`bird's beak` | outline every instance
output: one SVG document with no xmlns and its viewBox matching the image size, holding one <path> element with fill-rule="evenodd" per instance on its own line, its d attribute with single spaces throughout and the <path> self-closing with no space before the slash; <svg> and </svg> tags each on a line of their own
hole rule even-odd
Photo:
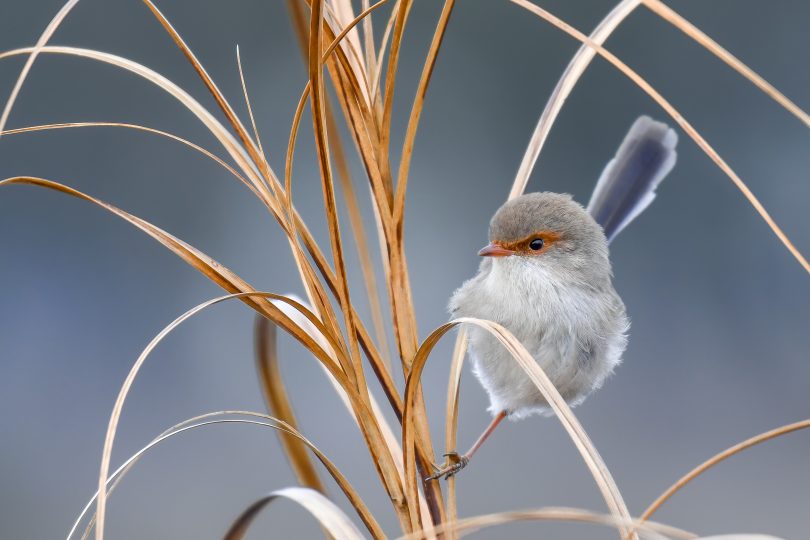
<svg viewBox="0 0 810 540">
<path fill-rule="evenodd" d="M 515 252 L 494 243 L 490 243 L 479 251 L 478 256 L 497 257 L 503 257 L 513 255 Z"/>
</svg>

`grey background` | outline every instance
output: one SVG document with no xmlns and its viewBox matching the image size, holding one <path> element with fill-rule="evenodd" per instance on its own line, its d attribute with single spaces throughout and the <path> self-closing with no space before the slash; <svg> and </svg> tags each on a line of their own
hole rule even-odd
<svg viewBox="0 0 810 540">
<path fill-rule="evenodd" d="M 725 176 L 682 133 L 678 164 L 650 211 L 624 232 L 611 249 L 617 285 L 634 323 L 625 362 L 606 386 L 576 411 L 612 471 L 632 511 L 638 513 L 676 478 L 710 455 L 756 433 L 808 416 L 810 281 Z M 115 395 L 131 364 L 152 336 L 177 315 L 221 291 L 162 247 L 120 220 L 83 202 L 32 187 L 6 187 L 0 198 L 0 538 L 59 538 L 95 489 L 103 435 Z M 507 2 L 465 0 L 455 10 L 426 103 L 412 167 L 406 229 L 407 247 L 421 337 L 446 319 L 445 302 L 454 288 L 474 272 L 489 217 L 504 199 L 542 105 L 577 44 L 559 31 Z M 282 235 L 262 207 L 221 168 L 179 145 L 144 133 L 89 129 L 11 136 L 0 139 L 0 177 L 28 174 L 64 181 L 157 224 L 210 254 L 263 290 L 302 292 Z M 645 9 L 638 9 L 607 44 L 670 99 L 744 178 L 803 253 L 810 253 L 808 132 L 802 124 L 713 57 Z M 110 500 L 109 538 L 217 538 L 234 516 L 261 493 L 295 483 L 272 433 L 254 427 L 220 426 L 177 437 L 146 457 Z M 252 362 L 251 312 L 234 302 L 214 308 L 181 327 L 156 350 L 141 373 L 125 409 L 112 462 L 116 465 L 166 427 L 189 416 L 222 408 L 264 410 Z M 273 167 L 282 170 L 289 125 L 306 76 L 282 1 L 184 1 L 159 3 L 242 115 L 244 111 L 234 56 L 239 43 L 257 118 Z M 701 533 L 766 532 L 792 539 L 805 538 L 810 527 L 810 433 L 798 433 L 749 451 L 712 471 L 673 499 L 656 518 Z M 459 479 L 461 515 L 553 505 L 604 510 L 604 503 L 573 445 L 555 420 L 535 418 L 503 427 Z M 178 104 L 142 79 L 86 60 L 45 55 L 36 63 L 8 127 L 51 122 L 99 120 L 136 122 L 178 133 L 222 154 L 212 137 Z M 570 98 L 537 165 L 529 190 L 567 191 L 584 203 L 600 171 L 637 114 L 665 115 L 645 94 L 603 61 L 596 60 Z M 810 108 L 810 4 L 798 1 L 671 1 L 672 5 L 806 109 Z M 305 433 L 328 453 L 362 493 L 388 531 L 397 527 L 358 434 L 311 358 L 287 337 L 281 340 L 283 367 Z M 169 38 L 139 2 L 85 0 L 72 13 L 52 42 L 103 49 L 142 62 L 176 81 L 213 110 L 214 104 Z M 394 122 L 394 149 L 398 147 L 440 2 L 417 2 L 405 37 Z M 33 44 L 61 2 L 5 0 L 0 7 L 0 50 Z M 294 170 L 295 198 L 317 237 L 327 245 L 311 131 L 304 121 Z M 280 502 L 260 517 L 250 537 L 317 537 L 318 526 L 292 503 Z M 608 538 L 614 532 L 584 525 L 519 524 L 485 532 L 480 537 Z M 424 378 L 437 440 L 440 444 L 450 339 L 440 346 Z M 468 372 L 463 381 L 460 439 L 465 447 L 487 422 L 485 396 Z M 587 32 L 610 9 L 612 1 L 553 1 L 541 4 Z M 0 61 L 0 95 L 7 96 L 23 63 L 21 57 Z M 351 284 L 365 315 L 357 257 L 350 255 Z"/>
</svg>

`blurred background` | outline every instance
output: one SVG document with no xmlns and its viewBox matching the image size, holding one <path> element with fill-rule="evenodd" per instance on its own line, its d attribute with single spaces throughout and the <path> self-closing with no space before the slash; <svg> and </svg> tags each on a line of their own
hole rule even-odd
<svg viewBox="0 0 810 540">
<path fill-rule="evenodd" d="M 611 246 L 616 283 L 633 323 L 624 363 L 606 385 L 575 411 L 610 468 L 633 514 L 638 514 L 678 477 L 719 450 L 764 430 L 809 417 L 810 279 L 728 180 L 682 131 L 678 163 L 651 208 Z M 86 203 L 38 188 L 11 186 L 0 192 L 0 538 L 57 538 L 65 534 L 96 486 L 103 437 L 115 396 L 130 366 L 155 333 L 187 309 L 222 291 L 134 227 Z M 507 1 L 465 0 L 455 9 L 427 98 L 411 171 L 406 228 L 407 249 L 421 338 L 446 319 L 446 299 L 476 269 L 490 216 L 505 199 L 535 122 L 578 42 Z M 280 229 L 247 190 L 214 163 L 178 144 L 142 132 L 96 128 L 9 136 L 0 139 L 0 177 L 35 175 L 69 184 L 153 222 L 216 258 L 261 290 L 303 293 Z M 670 99 L 744 179 L 803 253 L 810 254 L 810 134 L 801 123 L 717 59 L 643 7 L 636 10 L 606 45 Z M 110 498 L 107 532 L 110 538 L 218 538 L 237 514 L 263 493 L 295 483 L 273 432 L 255 427 L 227 425 L 198 430 L 172 439 L 144 458 Z M 158 347 L 138 377 L 124 411 L 113 458 L 114 467 L 167 427 L 190 416 L 221 409 L 265 410 L 252 363 L 252 312 L 234 301 L 209 310 L 182 326 Z M 290 123 L 307 77 L 284 2 L 184 0 L 158 3 L 241 114 L 245 114 L 236 64 L 237 43 L 263 142 L 273 167 L 281 172 Z M 799 432 L 751 450 L 710 471 L 671 500 L 655 518 L 699 533 L 764 532 L 796 540 L 810 531 L 810 433 Z M 461 516 L 545 506 L 572 506 L 604 511 L 604 502 L 572 443 L 555 419 L 534 418 L 501 428 L 458 480 Z M 171 131 L 224 155 L 208 132 L 174 99 L 134 75 L 86 60 L 43 54 L 27 80 L 7 127 L 74 121 L 128 121 Z M 568 192 L 585 204 L 599 173 L 638 114 L 667 117 L 645 94 L 611 66 L 597 58 L 568 99 L 538 163 L 528 189 Z M 670 1 L 672 6 L 807 110 L 810 106 L 810 4 L 797 0 L 770 2 L 748 0 Z M 290 337 L 279 340 L 283 369 L 303 430 L 347 474 L 392 536 L 398 529 L 360 437 L 315 362 Z M 132 58 L 171 78 L 212 110 L 216 108 L 190 66 L 140 2 L 85 0 L 69 16 L 51 43 L 95 48 Z M 405 35 L 395 104 L 393 148 L 398 148 L 441 2 L 416 2 Z M 293 176 L 296 204 L 323 245 L 328 245 L 310 123 L 304 121 Z M 32 45 L 63 2 L 8 0 L 0 9 L 0 51 Z M 259 517 L 250 537 L 318 537 L 320 529 L 304 511 L 282 500 Z M 480 538 L 613 538 L 611 530 L 576 524 L 518 524 L 479 533 Z M 423 379 L 437 444 L 442 447 L 444 396 L 452 338 L 439 347 Z M 488 421 L 485 395 L 467 371 L 463 383 L 459 445 L 465 449 Z M 588 33 L 611 8 L 613 0 L 543 0 L 538 3 Z M 0 61 L 0 97 L 5 100 L 25 60 L 18 56 Z M 349 250 L 351 287 L 363 314 L 368 314 L 356 254 Z M 371 222 L 362 169 L 352 153 L 354 176 Z M 379 39 L 390 9 L 374 15 Z M 329 492 L 347 508 L 332 484 Z"/>
</svg>

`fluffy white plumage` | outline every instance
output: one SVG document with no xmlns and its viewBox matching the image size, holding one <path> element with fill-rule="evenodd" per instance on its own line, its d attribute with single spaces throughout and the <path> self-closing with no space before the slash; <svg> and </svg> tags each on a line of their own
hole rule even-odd
<svg viewBox="0 0 810 540">
<path fill-rule="evenodd" d="M 605 245 L 591 254 L 585 246 L 566 245 L 564 239 L 552 247 L 575 265 L 560 264 L 560 257 L 550 251 L 539 255 L 515 255 L 484 260 L 478 274 L 460 287 L 451 298 L 450 309 L 454 317 L 467 316 L 495 321 L 509 329 L 528 350 L 568 402 L 576 405 L 598 387 L 620 362 L 626 343 L 627 320 L 623 304 L 610 283 L 610 268 L 606 256 L 606 240 L 588 214 L 568 197 L 549 193 L 537 193 L 523 197 L 552 203 L 549 209 L 564 205 L 569 212 L 573 209 L 580 219 L 592 222 L 590 227 L 584 227 L 592 238 L 587 241 Z M 477 328 L 470 328 L 470 349 L 474 373 L 490 396 L 490 412 L 494 415 L 505 410 L 513 420 L 549 411 L 542 395 L 502 345 L 487 332 Z M 578 269 L 580 259 L 591 256 L 598 258 L 593 263 Z"/>
<path fill-rule="evenodd" d="M 508 202 L 497 211 L 490 224 L 490 240 L 500 253 L 483 261 L 476 276 L 463 284 L 452 296 L 449 307 L 453 317 L 467 316 L 487 319 L 500 323 L 520 340 L 569 403 L 578 404 L 599 387 L 620 362 L 627 343 L 626 333 L 629 326 L 623 303 L 613 288 L 607 243 L 652 203 L 657 186 L 675 165 L 677 134 L 666 125 L 643 116 L 638 118 L 600 177 L 587 211 L 568 196 L 551 193 L 531 193 Z M 483 329 L 470 328 L 470 350 L 475 374 L 490 396 L 492 415 L 505 411 L 514 419 L 548 411 L 547 402 L 506 350 Z M 534 253 L 526 243 L 542 232 L 550 233 L 548 245 Z"/>
</svg>

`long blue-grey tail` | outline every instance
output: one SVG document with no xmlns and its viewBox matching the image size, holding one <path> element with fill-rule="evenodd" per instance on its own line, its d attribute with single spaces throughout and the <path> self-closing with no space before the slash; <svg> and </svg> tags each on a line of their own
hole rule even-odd
<svg viewBox="0 0 810 540">
<path fill-rule="evenodd" d="M 655 121 L 646 116 L 641 116 L 634 123 L 617 151 L 616 155 L 607 165 L 598 181 L 588 206 L 587 210 L 602 227 L 609 242 L 647 207 L 655 197 L 655 189 L 675 165 L 677 155 L 675 150 L 678 138 L 676 132 L 664 123 Z"/>
</svg>

